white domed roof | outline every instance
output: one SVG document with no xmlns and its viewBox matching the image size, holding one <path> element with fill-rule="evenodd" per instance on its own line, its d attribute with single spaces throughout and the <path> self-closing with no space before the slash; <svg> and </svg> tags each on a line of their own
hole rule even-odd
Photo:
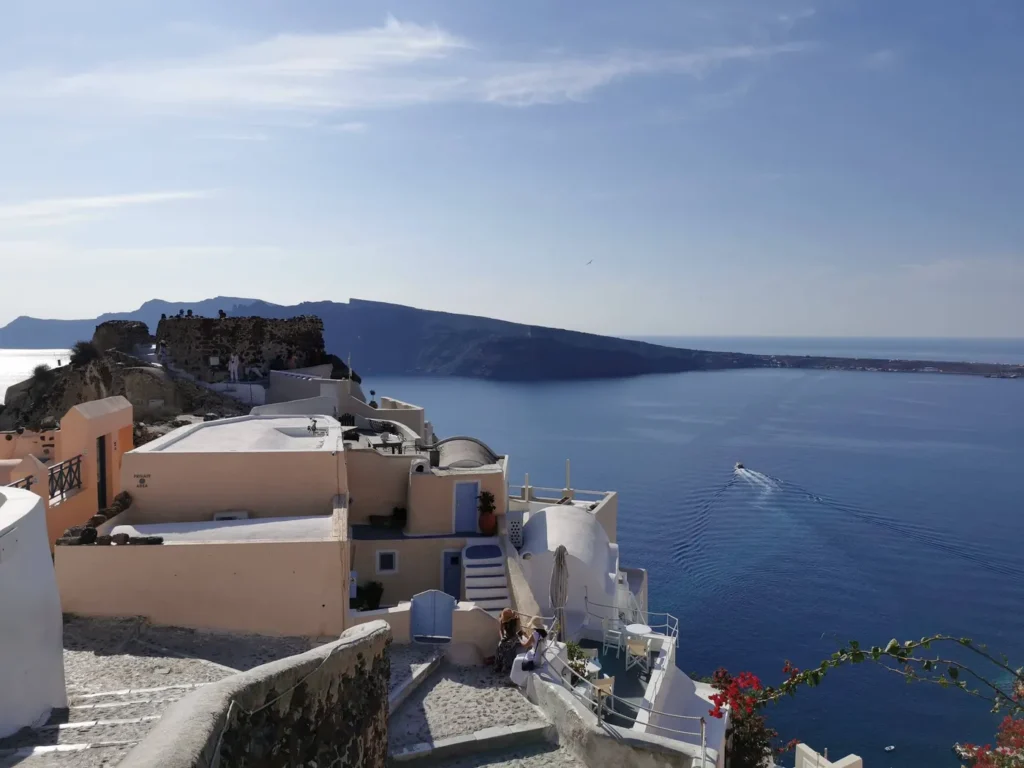
<svg viewBox="0 0 1024 768">
<path fill-rule="evenodd" d="M 523 528 L 523 546 L 520 553 L 525 557 L 527 553 L 554 552 L 559 545 L 564 545 L 569 554 L 584 562 L 594 562 L 603 565 L 607 559 L 610 542 L 603 528 L 591 512 L 571 505 L 555 505 L 531 514 Z"/>
<path fill-rule="evenodd" d="M 523 528 L 523 569 L 535 598 L 543 610 L 550 610 L 549 589 L 555 551 L 561 544 L 567 549 L 567 564 L 569 573 L 567 609 L 581 614 L 585 609 L 585 597 L 595 603 L 612 604 L 615 598 L 615 588 L 618 565 L 618 546 L 610 542 L 604 529 L 593 514 L 586 510 L 569 505 L 555 505 L 531 514 Z"/>
</svg>

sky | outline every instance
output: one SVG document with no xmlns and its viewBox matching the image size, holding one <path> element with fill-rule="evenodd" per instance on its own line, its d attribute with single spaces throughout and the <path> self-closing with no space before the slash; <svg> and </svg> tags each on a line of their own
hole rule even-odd
<svg viewBox="0 0 1024 768">
<path fill-rule="evenodd" d="M 1017 0 L 635 0 L 413 0 L 385 3 L 356 0 L 2 0 L 0 40 L 0 325 L 20 315 L 69 319 L 132 309 L 151 297 L 183 302 L 221 295 L 249 296 L 279 303 L 356 297 L 610 334 L 838 336 L 1024 336 L 1024 4 Z"/>
</svg>

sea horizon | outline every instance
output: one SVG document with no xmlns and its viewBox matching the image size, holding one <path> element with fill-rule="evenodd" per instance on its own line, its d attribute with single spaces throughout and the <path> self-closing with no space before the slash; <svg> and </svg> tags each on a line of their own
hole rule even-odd
<svg viewBox="0 0 1024 768">
<path fill-rule="evenodd" d="M 653 336 L 632 336 L 624 338 L 669 346 L 723 352 L 759 354 L 826 356 L 842 357 L 1015 364 L 1024 364 L 1024 338 L 1002 337 L 923 337 L 755 336 L 705 336 L 657 335 Z"/>
</svg>

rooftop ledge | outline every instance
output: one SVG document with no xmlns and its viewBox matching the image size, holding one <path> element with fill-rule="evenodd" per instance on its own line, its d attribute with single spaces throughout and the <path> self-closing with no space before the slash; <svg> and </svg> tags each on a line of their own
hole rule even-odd
<svg viewBox="0 0 1024 768">
<path fill-rule="evenodd" d="M 133 453 L 158 453 L 291 452 L 338 451 L 342 446 L 342 426 L 333 417 L 325 415 L 247 415 L 214 421 L 198 423 L 179 428 L 158 439 L 134 449 Z"/>
</svg>

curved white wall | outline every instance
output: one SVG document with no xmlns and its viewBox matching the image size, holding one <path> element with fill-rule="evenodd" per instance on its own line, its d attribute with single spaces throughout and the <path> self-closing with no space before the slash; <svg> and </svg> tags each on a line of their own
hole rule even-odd
<svg viewBox="0 0 1024 768">
<path fill-rule="evenodd" d="M 62 616 L 58 590 L 47 539 L 45 510 L 41 498 L 31 492 L 0 487 L 0 738 L 45 719 L 51 709 L 67 706 L 63 662 Z"/>
<path fill-rule="evenodd" d="M 549 507 L 531 514 L 523 529 L 523 546 L 520 551 L 523 562 L 523 570 L 531 589 L 543 612 L 550 616 L 550 581 L 555 551 L 559 545 L 565 545 L 568 554 L 567 563 L 569 572 L 567 610 L 577 612 L 584 611 L 584 595 L 592 602 L 614 605 L 616 584 L 615 577 L 618 565 L 618 546 L 610 543 L 602 526 L 591 512 L 567 505 Z M 592 608 L 592 613 L 601 614 L 600 610 Z"/>
</svg>

